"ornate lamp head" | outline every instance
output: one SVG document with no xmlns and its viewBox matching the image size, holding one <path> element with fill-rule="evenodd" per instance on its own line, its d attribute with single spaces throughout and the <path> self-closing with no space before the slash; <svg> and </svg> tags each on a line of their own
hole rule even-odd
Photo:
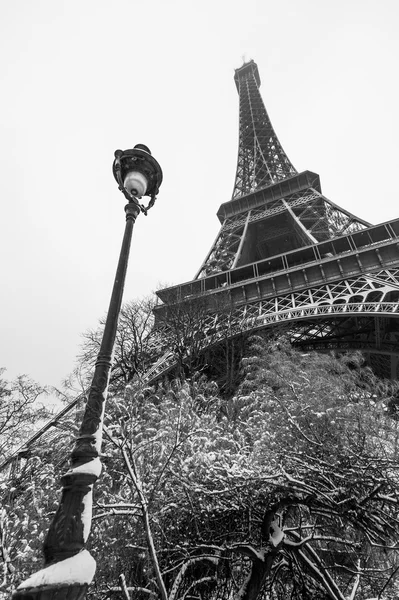
<svg viewBox="0 0 399 600">
<path fill-rule="evenodd" d="M 127 199 L 138 204 L 137 200 L 146 195 L 151 197 L 150 205 L 145 209 L 140 204 L 140 207 L 144 212 L 154 204 L 156 195 L 162 182 L 163 174 L 159 164 L 152 155 L 148 147 L 142 144 L 136 144 L 133 149 L 123 151 L 119 150 L 115 150 L 115 159 L 113 165 L 113 173 L 120 189 Z"/>
</svg>

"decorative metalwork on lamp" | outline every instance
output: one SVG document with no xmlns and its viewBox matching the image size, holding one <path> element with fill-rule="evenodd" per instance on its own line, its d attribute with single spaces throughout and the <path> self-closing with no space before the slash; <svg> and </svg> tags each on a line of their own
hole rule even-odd
<svg viewBox="0 0 399 600">
<path fill-rule="evenodd" d="M 143 144 L 136 144 L 133 149 L 123 151 L 119 150 L 115 150 L 115 159 L 113 165 L 113 173 L 120 189 L 129 202 L 133 202 L 137 203 L 141 210 L 146 216 L 148 210 L 154 205 L 163 177 L 162 171 L 158 163 L 152 156 L 148 147 Z M 138 203 L 137 199 L 145 195 L 150 196 L 150 201 L 147 208 Z"/>
</svg>

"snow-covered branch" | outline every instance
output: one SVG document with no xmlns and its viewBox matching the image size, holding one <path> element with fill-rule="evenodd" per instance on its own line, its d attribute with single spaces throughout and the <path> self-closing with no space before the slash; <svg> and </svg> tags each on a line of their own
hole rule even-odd
<svg viewBox="0 0 399 600">
<path fill-rule="evenodd" d="M 140 504 L 141 505 L 142 515 L 149 551 L 152 561 L 160 594 L 162 600 L 168 600 L 168 596 L 161 572 L 159 564 L 156 550 L 151 529 L 147 501 L 143 493 L 141 484 L 136 473 L 135 465 L 131 463 L 125 448 L 122 451 L 123 456 L 129 475 L 138 495 Z"/>
</svg>

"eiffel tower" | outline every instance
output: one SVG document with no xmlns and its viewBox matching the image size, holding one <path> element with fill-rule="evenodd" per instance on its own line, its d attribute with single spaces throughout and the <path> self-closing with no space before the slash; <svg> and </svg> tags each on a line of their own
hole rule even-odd
<svg viewBox="0 0 399 600">
<path fill-rule="evenodd" d="M 150 336 L 147 349 L 155 359 L 145 378 L 150 385 L 176 366 L 176 358 L 162 327 L 168 307 L 205 298 L 215 305 L 224 305 L 226 299 L 231 309 L 231 335 L 244 331 L 252 331 L 284 324 L 293 344 L 304 350 L 360 349 L 378 375 L 394 379 L 399 378 L 399 219 L 373 226 L 333 203 L 322 194 L 319 175 L 311 171 L 297 172 L 284 151 L 275 133 L 259 92 L 260 78 L 257 66 L 252 59 L 235 71 L 234 79 L 239 95 L 240 108 L 238 161 L 232 198 L 220 206 L 217 213 L 221 227 L 216 239 L 192 281 L 160 290 L 157 294 L 162 303 L 156 310 L 156 320 L 159 336 Z M 74 419 L 74 412 L 85 400 L 81 395 L 67 406 L 21 447 L 0 464 L 0 471 L 18 469 L 18 463 L 35 455 L 38 447 L 50 445 L 53 439 L 69 429 Z M 211 310 L 204 325 L 203 347 L 216 342 L 217 336 L 210 337 L 207 332 L 216 330 L 220 336 L 226 335 L 217 314 Z M 59 457 L 60 464 L 66 457 Z"/>
<path fill-rule="evenodd" d="M 158 323 L 171 304 L 209 296 L 210 302 L 222 297 L 228 300 L 237 330 L 254 330 L 285 323 L 294 344 L 303 349 L 361 349 L 377 374 L 390 378 L 399 378 L 399 219 L 373 226 L 333 203 L 323 195 L 319 176 L 312 171 L 297 172 L 278 140 L 260 94 L 260 78 L 257 64 L 251 60 L 235 71 L 234 79 L 239 96 L 239 143 L 237 167 L 232 198 L 220 206 L 217 214 L 222 228 L 193 280 L 156 292 L 163 303 L 156 311 Z M 210 315 L 209 328 L 215 317 Z"/>
</svg>

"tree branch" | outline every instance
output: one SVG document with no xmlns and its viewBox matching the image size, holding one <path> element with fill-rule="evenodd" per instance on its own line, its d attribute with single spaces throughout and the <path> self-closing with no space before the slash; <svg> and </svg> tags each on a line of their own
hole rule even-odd
<svg viewBox="0 0 399 600">
<path fill-rule="evenodd" d="M 162 600 L 168 600 L 168 596 L 161 572 L 157 556 L 151 529 L 148 511 L 147 503 L 143 493 L 141 485 L 135 473 L 134 462 L 132 466 L 125 448 L 123 448 L 122 451 L 123 457 L 131 479 L 137 492 L 140 502 L 146 537 L 150 554 L 153 564 L 156 578 Z"/>
</svg>

